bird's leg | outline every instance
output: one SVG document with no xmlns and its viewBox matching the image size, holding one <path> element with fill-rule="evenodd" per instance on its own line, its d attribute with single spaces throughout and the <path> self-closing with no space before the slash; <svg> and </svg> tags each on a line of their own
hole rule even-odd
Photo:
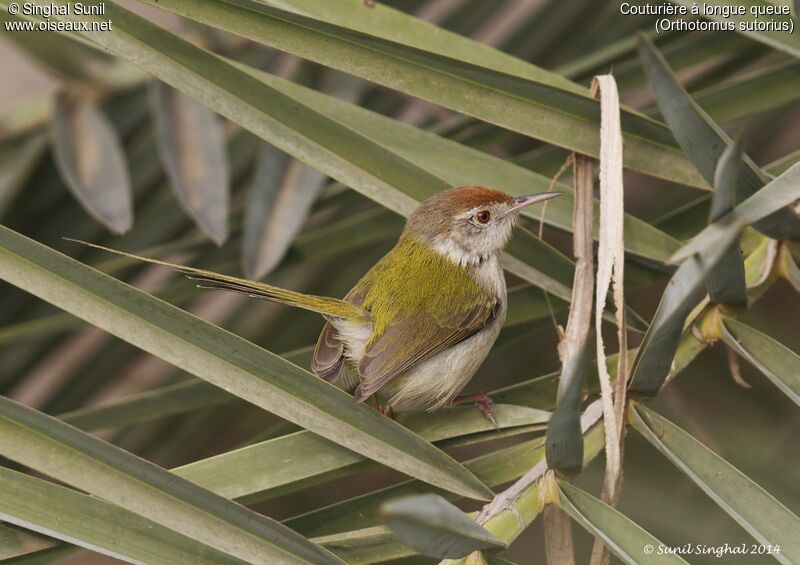
<svg viewBox="0 0 800 565">
<path fill-rule="evenodd" d="M 377 394 L 372 396 L 376 411 L 377 410 L 382 414 L 388 417 L 393 419 L 394 413 L 392 408 L 390 405 L 382 406 L 378 398 Z"/>
<path fill-rule="evenodd" d="M 460 396 L 458 396 L 452 400 L 451 405 L 457 405 L 474 404 L 481 413 L 495 428 L 499 430 L 499 426 L 494 416 L 492 408 L 493 402 L 487 393 L 483 392 L 473 394 Z"/>
</svg>

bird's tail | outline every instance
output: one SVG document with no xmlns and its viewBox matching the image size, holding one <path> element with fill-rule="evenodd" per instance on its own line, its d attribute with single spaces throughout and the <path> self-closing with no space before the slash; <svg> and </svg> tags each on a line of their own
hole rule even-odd
<svg viewBox="0 0 800 565">
<path fill-rule="evenodd" d="M 210 271 L 177 264 L 141 256 L 70 238 L 64 238 L 71 241 L 94 248 L 154 264 L 170 267 L 190 278 L 199 282 L 198 287 L 203 288 L 226 290 L 241 293 L 256 298 L 264 299 L 316 312 L 328 318 L 351 319 L 365 318 L 366 314 L 363 310 L 352 304 L 343 300 L 306 294 L 293 291 L 255 281 L 239 278 Z"/>
</svg>

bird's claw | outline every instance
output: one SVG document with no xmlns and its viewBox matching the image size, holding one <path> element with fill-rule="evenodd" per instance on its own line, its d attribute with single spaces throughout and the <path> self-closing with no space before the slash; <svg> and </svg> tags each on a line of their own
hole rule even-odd
<svg viewBox="0 0 800 565">
<path fill-rule="evenodd" d="M 487 394 L 481 399 L 476 401 L 475 404 L 476 407 L 487 420 L 493 425 L 495 429 L 499 431 L 499 425 L 493 413 L 492 406 L 493 403 L 491 399 Z"/>
<path fill-rule="evenodd" d="M 493 402 L 487 393 L 483 392 L 474 394 L 458 397 L 451 403 L 454 405 L 461 405 L 473 403 L 483 416 L 499 431 L 499 425 L 493 413 Z"/>
</svg>

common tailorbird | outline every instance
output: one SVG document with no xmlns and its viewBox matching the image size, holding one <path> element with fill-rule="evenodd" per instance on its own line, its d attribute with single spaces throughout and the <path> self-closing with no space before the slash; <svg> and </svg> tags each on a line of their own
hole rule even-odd
<svg viewBox="0 0 800 565">
<path fill-rule="evenodd" d="M 382 402 L 385 410 L 433 410 L 453 403 L 474 402 L 492 422 L 491 403 L 485 394 L 456 398 L 489 353 L 505 320 L 507 307 L 506 283 L 498 256 L 509 239 L 521 208 L 561 195 L 555 191 L 516 197 L 484 186 L 464 186 L 442 191 L 422 202 L 410 216 L 397 244 L 358 281 L 344 299 L 308 295 L 257 282 L 141 257 L 136 258 L 170 266 L 209 288 L 233 291 L 321 313 L 327 319 L 313 352 L 312 369 L 316 375 L 351 392 L 359 402 L 374 396 Z"/>
</svg>

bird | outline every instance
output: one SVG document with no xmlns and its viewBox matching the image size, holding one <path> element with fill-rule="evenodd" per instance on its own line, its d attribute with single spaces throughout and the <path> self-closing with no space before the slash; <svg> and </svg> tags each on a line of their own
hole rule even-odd
<svg viewBox="0 0 800 565">
<path fill-rule="evenodd" d="M 499 334 L 507 313 L 506 282 L 499 258 L 524 207 L 559 196 L 560 192 L 547 192 L 515 197 L 488 186 L 468 185 L 443 190 L 421 202 L 410 215 L 396 245 L 373 266 L 342 299 L 305 294 L 267 284 L 90 245 L 157 264 L 166 265 L 197 281 L 199 287 L 237 292 L 322 314 L 325 322 L 314 349 L 311 368 L 315 375 L 353 394 L 358 403 L 373 397 L 377 408 L 390 417 L 394 412 L 417 410 L 433 411 L 449 405 L 472 403 L 496 426 L 490 398 L 484 393 L 459 396 L 487 356 Z"/>
</svg>

